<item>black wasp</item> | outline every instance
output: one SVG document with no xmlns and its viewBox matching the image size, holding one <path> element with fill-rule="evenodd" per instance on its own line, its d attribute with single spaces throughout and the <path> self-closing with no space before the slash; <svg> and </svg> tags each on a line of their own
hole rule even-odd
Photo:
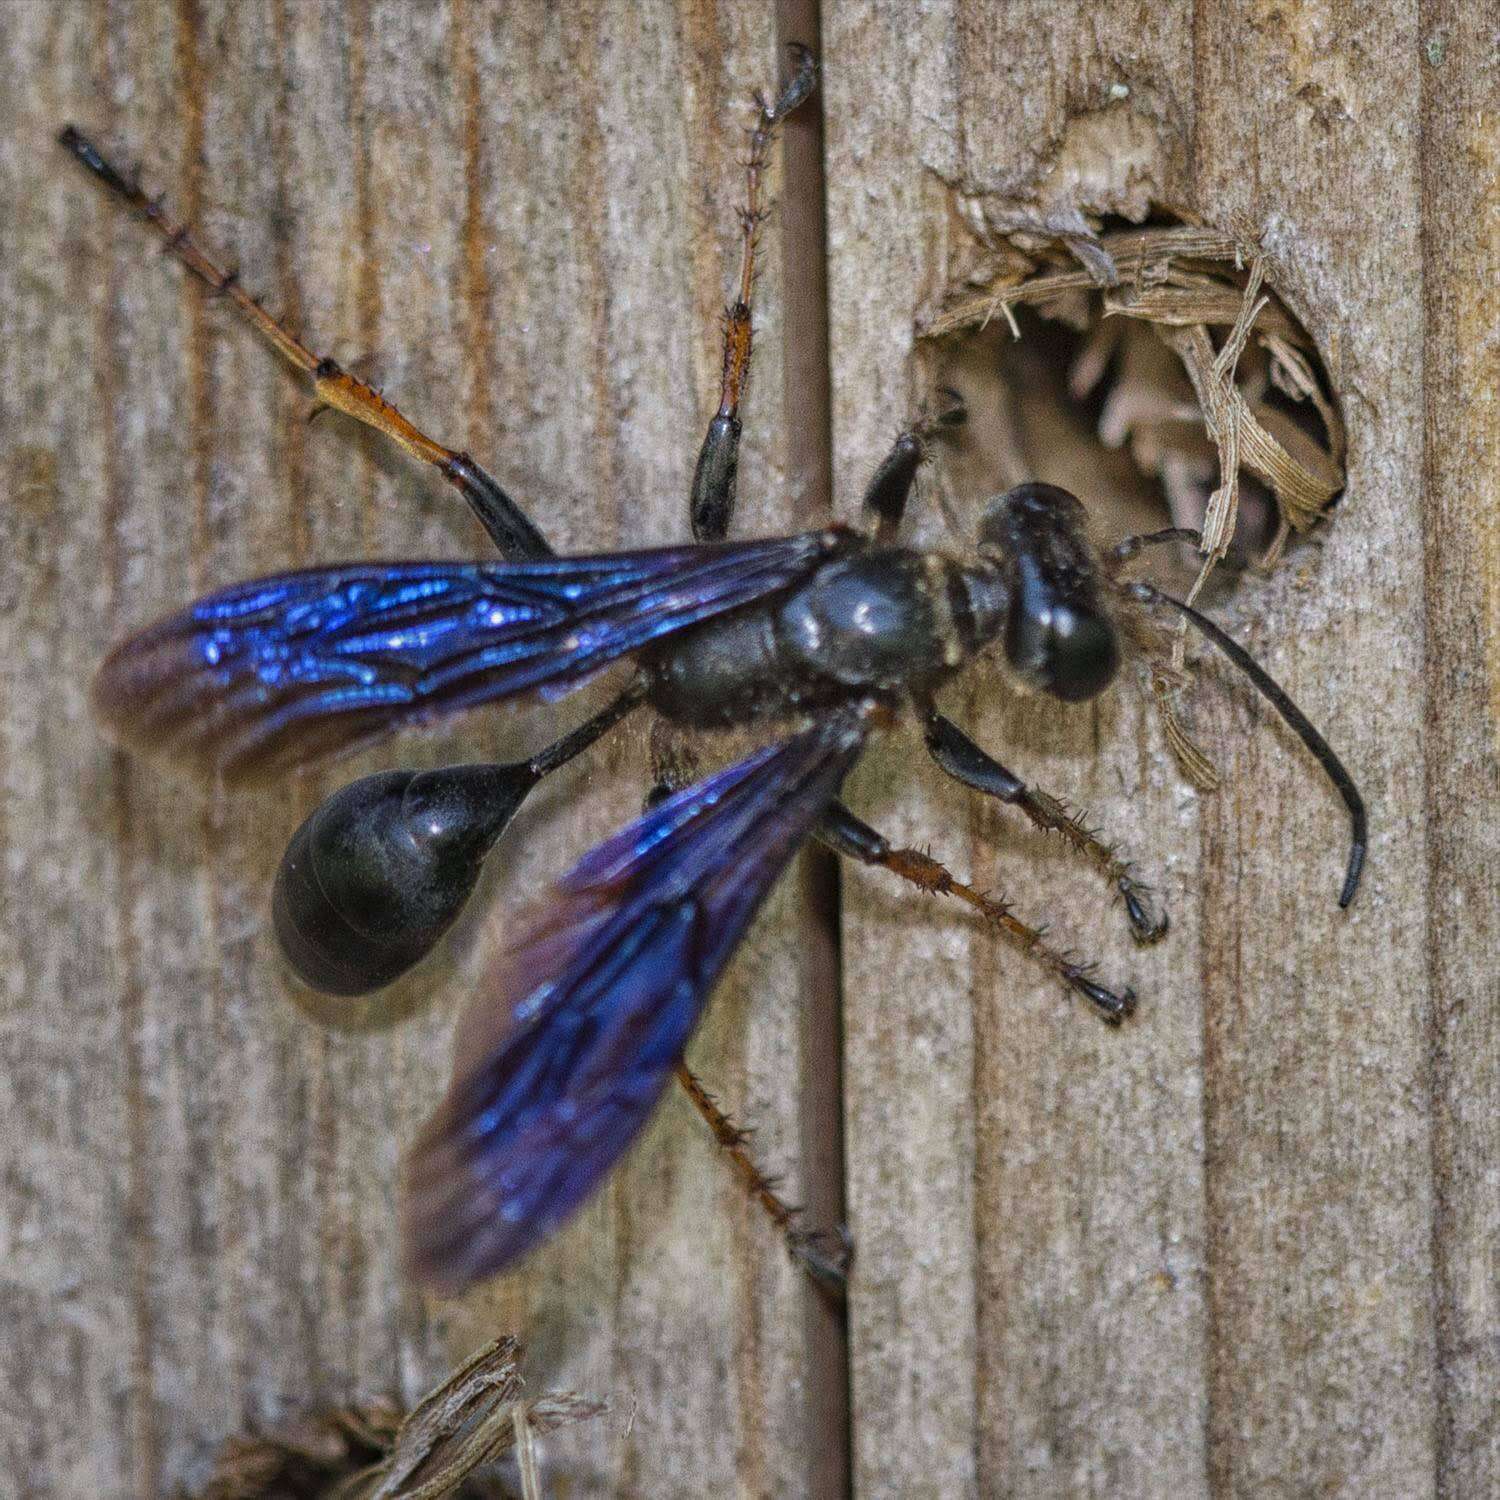
<svg viewBox="0 0 1500 1500">
<path fill-rule="evenodd" d="M 1123 572 L 1144 546 L 1195 535 L 1176 528 L 1130 539 L 1101 556 L 1086 540 L 1081 502 L 1049 484 L 1024 484 L 988 504 L 966 559 L 902 546 L 896 538 L 917 470 L 937 429 L 964 419 L 956 400 L 901 435 L 865 494 L 869 532 L 835 528 L 789 537 L 726 543 L 735 494 L 741 399 L 751 358 L 751 294 L 764 169 L 775 128 L 815 87 L 812 55 L 797 47 L 791 83 L 760 111 L 748 159 L 738 297 L 727 313 L 721 400 L 702 447 L 691 493 L 692 546 L 558 558 L 525 514 L 475 461 L 428 438 L 366 384 L 310 351 L 72 127 L 60 139 L 94 176 L 146 215 L 177 259 L 248 318 L 282 355 L 312 378 L 319 400 L 372 426 L 441 472 L 467 499 L 505 561 L 342 564 L 257 579 L 208 596 L 123 643 L 101 667 L 94 696 L 101 716 L 130 745 L 187 759 L 229 782 L 275 776 L 459 709 L 525 694 L 562 695 L 623 659 L 634 669 L 613 703 L 525 762 L 386 772 L 356 781 L 323 802 L 293 837 L 274 886 L 275 929 L 297 974 L 319 990 L 352 996 L 388 984 L 428 953 L 471 895 L 483 860 L 530 788 L 638 709 L 652 708 L 672 734 L 762 723 L 787 726 L 785 736 L 691 786 L 664 778 L 645 816 L 586 855 L 523 919 L 461 1023 L 454 1080 L 411 1156 L 406 1231 L 409 1264 L 424 1282 L 450 1293 L 512 1265 L 582 1203 L 626 1150 L 676 1073 L 717 1126 L 726 1125 L 683 1065 L 684 1051 L 713 986 L 765 896 L 802 842 L 815 835 L 842 854 L 965 899 L 1114 1023 L 1131 1013 L 1134 994 L 1106 988 L 1002 906 L 955 879 L 930 856 L 893 846 L 839 801 L 840 786 L 873 734 L 906 710 L 920 717 L 931 756 L 944 771 L 1064 836 L 1112 882 L 1139 940 L 1159 938 L 1166 924 L 1125 864 L 1054 800 L 1001 767 L 934 707 L 933 690 L 994 646 L 1018 687 L 1074 703 L 1100 694 L 1115 678 L 1125 640 L 1153 640 L 1152 610 L 1183 614 L 1250 678 L 1318 759 L 1346 802 L 1354 830 L 1341 904 L 1353 899 L 1366 843 L 1364 804 L 1331 748 L 1262 669 L 1208 618 Z"/>
</svg>

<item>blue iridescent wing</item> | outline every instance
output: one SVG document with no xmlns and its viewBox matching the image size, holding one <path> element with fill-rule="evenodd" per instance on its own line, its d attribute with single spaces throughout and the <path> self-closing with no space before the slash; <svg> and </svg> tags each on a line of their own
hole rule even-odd
<svg viewBox="0 0 1500 1500">
<path fill-rule="evenodd" d="M 306 570 L 246 582 L 208 596 L 124 642 L 106 659 L 95 681 L 95 708 L 123 742 L 148 752 L 172 755 L 233 781 L 303 766 L 407 726 L 476 704 L 534 691 L 557 695 L 576 687 L 610 663 L 699 621 L 786 589 L 843 542 L 837 533 L 826 532 L 742 543 L 500 563 L 393 562 Z"/>
<path fill-rule="evenodd" d="M 446 1098 L 420 1138 L 409 1161 L 406 1239 L 408 1262 L 421 1281 L 448 1294 L 501 1271 L 545 1238 L 592 1193 L 647 1121 L 683 1055 L 709 993 L 758 907 L 837 791 L 862 746 L 864 730 L 855 716 L 839 716 L 788 741 L 768 747 L 669 799 L 590 853 L 532 911 L 499 959 L 460 1027 L 454 1078 Z"/>
</svg>

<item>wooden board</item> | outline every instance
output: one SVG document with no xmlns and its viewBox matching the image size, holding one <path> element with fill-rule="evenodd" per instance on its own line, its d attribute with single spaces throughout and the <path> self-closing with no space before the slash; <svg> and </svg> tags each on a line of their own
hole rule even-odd
<svg viewBox="0 0 1500 1500">
<path fill-rule="evenodd" d="M 737 264 L 741 158 L 752 90 L 773 84 L 783 62 L 770 9 L 630 4 L 553 14 L 539 7 L 142 3 L 117 6 L 6 6 L 0 18 L 9 75 L 27 80 L 0 104 L 10 211 L 3 228 L 4 436 L 13 483 L 4 514 L 6 1266 L 6 1471 L 34 1495 L 154 1495 L 200 1472 L 216 1438 L 306 1405 L 394 1388 L 411 1398 L 492 1327 L 525 1330 L 530 1380 L 611 1398 L 611 1418 L 553 1441 L 554 1493 L 802 1492 L 818 1463 L 799 1434 L 806 1401 L 805 1290 L 682 1102 L 672 1098 L 641 1151 L 558 1245 L 524 1274 L 456 1306 L 426 1305 L 397 1273 L 394 1208 L 398 1156 L 444 1085 L 453 1012 L 472 986 L 484 941 L 482 912 L 398 998 L 433 1007 L 399 1030 L 351 1037 L 311 1025 L 282 976 L 263 915 L 279 849 L 321 790 L 222 799 L 108 750 L 89 722 L 86 683 L 109 641 L 201 588 L 290 564 L 365 555 L 484 555 L 486 542 L 443 483 L 331 417 L 307 425 L 310 397 L 224 308 L 212 306 L 52 143 L 70 118 L 143 163 L 148 184 L 238 259 L 247 285 L 342 360 L 371 356 L 387 392 L 438 435 L 489 460 L 562 549 L 582 550 L 685 538 L 687 484 L 719 377 L 718 318 Z M 735 969 L 693 1058 L 729 1107 L 754 1115 L 760 1151 L 799 1193 L 803 941 L 793 892 Z M 491 892 L 497 925 L 539 881 L 638 809 L 648 773 L 640 744 L 606 749 L 527 810 Z M 744 454 L 742 533 L 795 529 L 809 500 L 786 406 L 779 235 L 766 237 L 754 410 Z M 495 717 L 441 741 L 441 754 L 473 758 L 516 738 Z"/>
<path fill-rule="evenodd" d="M 974 216 L 1045 204 L 1116 139 L 1146 197 L 1263 243 L 1275 281 L 1322 347 L 1350 429 L 1349 490 L 1335 526 L 1221 611 L 1346 756 L 1371 802 L 1375 833 L 1366 887 L 1349 915 L 1334 907 L 1343 822 L 1313 765 L 1226 674 L 1205 670 L 1190 709 L 1227 782 L 1214 798 L 1184 787 L 1135 681 L 1088 709 L 1039 711 L 981 676 L 950 706 L 1012 768 L 1087 806 L 1161 884 L 1175 924 L 1162 947 L 1137 952 L 1087 869 L 941 783 L 911 736 L 880 748 L 849 788 L 860 812 L 1005 892 L 1141 990 L 1140 1018 L 1108 1033 L 961 915 L 862 870 L 842 873 L 845 1165 L 858 1257 L 847 1338 L 851 1423 L 830 1328 L 675 1098 L 603 1197 L 519 1277 L 453 1306 L 423 1302 L 398 1277 L 393 1226 L 398 1155 L 443 1084 L 452 1014 L 474 982 L 487 926 L 637 805 L 647 773 L 638 742 L 607 749 L 527 812 L 482 909 L 393 1002 L 421 1013 L 396 1031 L 329 1032 L 299 1010 L 264 925 L 265 887 L 288 832 L 340 774 L 280 798 L 222 798 L 107 750 L 88 720 L 87 677 L 110 640 L 197 589 L 305 559 L 482 552 L 481 537 L 442 485 L 329 417 L 307 425 L 308 395 L 59 155 L 51 136 L 70 118 L 124 149 L 309 337 L 346 361 L 371 356 L 388 391 L 438 435 L 489 460 L 562 548 L 681 538 L 690 466 L 718 375 L 714 323 L 729 286 L 745 98 L 778 68 L 777 40 L 812 34 L 796 6 L 400 4 L 134 3 L 1 7 L 0 426 L 9 494 L 0 511 L 0 837 L 4 852 L 0 1033 L 0 1466 L 27 1495 L 151 1496 L 199 1476 L 217 1438 L 306 1405 L 392 1389 L 411 1397 L 489 1330 L 525 1338 L 530 1379 L 612 1398 L 613 1416 L 548 1440 L 552 1493 L 841 1495 L 846 1438 L 858 1495 L 1486 1495 L 1500 1488 L 1500 1201 L 1496 704 L 1500 701 L 1500 439 L 1495 411 L 1497 92 L 1493 6 L 1104 5 L 1071 15 L 1040 4 L 837 5 L 825 15 L 827 341 L 813 121 L 793 141 L 784 213 L 768 230 L 740 532 L 808 525 L 826 501 L 822 395 L 831 374 L 834 508 L 852 519 L 863 481 L 938 369 L 916 322 L 971 257 Z M 693 1057 L 799 1193 L 804 1159 L 836 1155 L 825 1066 L 803 1018 L 831 995 L 816 866 L 779 894 L 720 995 Z M 416 756 L 491 754 L 516 736 L 504 719 L 475 724 Z"/>
<path fill-rule="evenodd" d="M 865 776 L 859 800 L 902 837 L 931 843 L 1057 925 L 1143 992 L 1136 1024 L 1112 1036 L 1059 1003 L 1053 987 L 937 905 L 918 909 L 862 875 L 845 879 L 849 1204 L 861 1255 L 851 1330 L 856 1479 L 863 1495 L 1484 1494 L 1496 1488 L 1495 814 L 1495 74 L 1478 19 L 1448 9 L 1234 4 L 1091 7 L 1072 24 L 1052 6 L 838 7 L 827 26 L 832 334 L 837 508 L 846 515 L 889 428 L 918 400 L 917 317 L 964 264 L 967 216 L 1048 212 L 1076 186 L 1104 201 L 1097 142 L 1117 140 L 1137 193 L 1262 241 L 1276 281 L 1325 351 L 1350 424 L 1349 493 L 1327 540 L 1238 592 L 1227 618 L 1348 757 L 1375 810 L 1367 886 L 1348 916 L 1335 909 L 1343 821 L 1308 759 L 1221 673 L 1206 674 L 1191 709 L 1228 782 L 1212 799 L 1184 789 L 1136 683 L 1091 709 L 1042 711 L 976 685 L 964 705 L 982 740 L 1017 770 L 1083 804 L 1161 880 L 1176 928 L 1160 949 L 1135 954 L 1086 873 L 1032 836 L 888 762 Z"/>
</svg>

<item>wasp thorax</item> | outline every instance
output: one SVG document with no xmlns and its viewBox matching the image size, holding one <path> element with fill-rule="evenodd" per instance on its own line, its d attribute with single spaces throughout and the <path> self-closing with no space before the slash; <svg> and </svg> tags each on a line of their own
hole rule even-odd
<svg viewBox="0 0 1500 1500">
<path fill-rule="evenodd" d="M 280 944 L 296 975 L 316 990 L 335 995 L 361 995 L 389 984 L 424 957 L 454 922 L 474 889 L 485 856 L 537 778 L 525 762 L 514 765 L 463 765 L 427 772 L 393 771 L 362 778 L 326 799 L 294 833 L 278 871 L 273 892 L 273 921 Z"/>
<path fill-rule="evenodd" d="M 1099 594 L 1097 561 L 1084 532 L 1086 514 L 1080 500 L 1065 490 L 1042 483 L 1026 483 L 997 498 L 986 511 L 979 528 L 980 550 L 1000 569 L 1010 595 L 1003 639 L 1008 664 L 1025 684 L 1068 702 L 1088 700 L 1109 685 L 1119 665 L 1119 649 L 1115 628 Z"/>
</svg>

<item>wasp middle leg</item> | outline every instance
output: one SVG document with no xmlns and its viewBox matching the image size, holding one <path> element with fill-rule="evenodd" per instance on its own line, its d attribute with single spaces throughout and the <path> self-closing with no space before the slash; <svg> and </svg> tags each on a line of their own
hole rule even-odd
<svg viewBox="0 0 1500 1500">
<path fill-rule="evenodd" d="M 724 312 L 724 353 L 719 405 L 700 448 L 690 495 L 690 520 L 696 541 L 719 541 L 727 535 L 735 503 L 741 425 L 740 408 L 749 377 L 753 345 L 752 302 L 759 231 L 767 213 L 762 200 L 763 179 L 772 142 L 779 125 L 811 95 L 816 83 L 816 64 L 809 48 L 793 45 L 794 75 L 773 104 L 758 97 L 759 112 L 746 163 L 746 197 L 739 213 L 741 232 L 741 263 L 736 298 Z"/>
<path fill-rule="evenodd" d="M 1092 966 L 1050 946 L 1043 931 L 1018 919 L 1005 901 L 957 879 L 946 866 L 924 851 L 894 846 L 884 836 L 855 816 L 842 802 L 835 802 L 825 815 L 817 836 L 836 852 L 864 864 L 884 868 L 929 893 L 953 896 L 980 912 L 988 925 L 1017 949 L 1061 979 L 1071 990 L 1087 999 L 1104 1019 L 1114 1025 L 1128 1018 L 1135 1010 L 1136 996 L 1130 988 L 1113 991 L 1092 978 Z"/>
</svg>

